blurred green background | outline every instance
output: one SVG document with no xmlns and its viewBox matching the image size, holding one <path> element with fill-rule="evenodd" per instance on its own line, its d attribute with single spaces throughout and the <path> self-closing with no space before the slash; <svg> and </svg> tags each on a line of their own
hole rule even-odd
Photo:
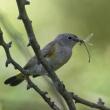
<svg viewBox="0 0 110 110">
<path fill-rule="evenodd" d="M 83 38 L 84 38 L 92 32 L 94 35 L 90 42 L 94 43 L 92 47 L 89 46 L 89 50 L 92 56 L 91 63 L 88 63 L 88 59 L 87 54 L 83 46 L 77 45 L 74 49 L 74 53 L 70 61 L 59 70 L 56 73 L 64 83 L 69 91 L 73 91 L 80 96 L 87 99 L 92 101 L 97 102 L 98 98 L 102 98 L 106 105 L 110 107 L 110 59 L 109 61 L 110 55 L 110 0 L 31 0 L 31 5 L 26 7 L 30 18 L 31 18 L 34 30 L 36 34 L 37 39 L 41 46 L 42 47 L 54 38 L 57 34 L 66 32 L 70 32 L 75 34 Z M 16 87 L 10 87 L 3 84 L 4 80 L 13 75 L 18 73 L 19 71 L 15 70 L 11 64 L 8 68 L 5 67 L 5 63 L 6 59 L 5 53 L 2 47 L 0 47 L 0 106 L 0 110 L 25 110 L 23 109 L 32 110 L 52 110 L 48 106 L 43 100 L 35 91 L 31 90 L 27 91 L 26 88 L 26 82 L 23 83 Z M 8 1 L 6 0 L 0 0 L 0 26 L 3 30 L 5 39 L 7 42 L 12 41 L 13 43 L 12 48 L 10 49 L 12 57 L 20 64 L 24 66 L 27 61 L 34 54 L 31 48 L 26 47 L 28 41 L 24 27 L 21 21 L 17 20 L 18 12 L 15 0 Z M 35 83 L 44 91 L 49 91 L 53 100 L 57 103 L 59 95 L 54 92 L 55 90 L 46 78 L 39 77 L 39 78 L 34 79 Z M 76 105 L 79 110 L 92 110 L 92 109 L 82 105 L 78 104 Z M 64 110 L 64 108 L 61 109 Z"/>
</svg>

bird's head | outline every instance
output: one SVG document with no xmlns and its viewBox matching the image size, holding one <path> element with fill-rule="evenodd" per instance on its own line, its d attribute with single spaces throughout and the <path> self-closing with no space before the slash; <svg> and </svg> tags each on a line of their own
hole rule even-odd
<svg viewBox="0 0 110 110">
<path fill-rule="evenodd" d="M 90 54 L 88 48 L 87 48 L 85 40 L 80 39 L 79 37 L 73 34 L 69 33 L 62 33 L 64 34 L 59 34 L 55 40 L 57 41 L 55 42 L 57 42 L 63 46 L 64 46 L 68 47 L 72 49 L 75 45 L 75 44 L 79 43 L 81 44 L 79 45 L 84 44 L 85 47 L 87 51 L 89 59 L 89 63 L 90 61 Z"/>
<path fill-rule="evenodd" d="M 72 48 L 73 46 L 79 42 L 81 42 L 80 37 L 79 39 L 76 35 L 69 33 L 62 33 L 64 34 L 59 34 L 55 40 L 62 45 L 65 46 Z"/>
</svg>

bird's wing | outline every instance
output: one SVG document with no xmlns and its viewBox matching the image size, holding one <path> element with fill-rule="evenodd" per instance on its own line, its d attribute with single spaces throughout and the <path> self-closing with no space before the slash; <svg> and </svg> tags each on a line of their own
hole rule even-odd
<svg viewBox="0 0 110 110">
<path fill-rule="evenodd" d="M 24 69 L 29 69 L 35 66 L 35 64 L 38 64 L 38 60 L 36 56 L 32 57 L 24 67 Z"/>
<path fill-rule="evenodd" d="M 43 56 L 46 58 L 50 57 L 54 55 L 56 47 L 55 49 L 55 46 L 56 42 L 54 41 L 52 42 L 51 42 L 44 47 L 41 51 Z"/>
<path fill-rule="evenodd" d="M 53 41 L 51 42 L 44 47 L 41 51 L 42 55 L 46 58 L 53 56 L 55 51 L 55 44 L 57 44 Z M 28 69 L 34 67 L 37 63 L 39 66 L 39 62 L 36 56 L 32 57 L 24 67 L 24 69 Z"/>
</svg>

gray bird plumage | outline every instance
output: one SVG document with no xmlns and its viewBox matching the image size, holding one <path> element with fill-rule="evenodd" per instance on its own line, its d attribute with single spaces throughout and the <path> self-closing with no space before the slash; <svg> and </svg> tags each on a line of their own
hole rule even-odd
<svg viewBox="0 0 110 110">
<path fill-rule="evenodd" d="M 41 51 L 41 52 L 44 57 L 52 67 L 54 71 L 58 69 L 66 63 L 70 58 L 72 54 L 72 49 L 75 45 L 76 43 L 80 41 L 80 40 L 76 35 L 69 33 L 63 33 L 65 34 L 60 34 L 52 41 L 45 46 Z M 46 71 L 42 65 L 41 63 L 40 65 L 36 56 L 35 56 L 33 57 L 32 57 L 24 67 L 24 69 L 28 70 L 30 71 L 30 75 L 34 76 L 34 77 L 36 76 L 45 75 L 47 74 Z M 17 75 L 7 79 L 5 82 L 5 84 L 10 84 L 11 86 L 15 86 L 22 82 L 24 79 L 24 77 L 22 73 L 21 73 Z"/>
</svg>

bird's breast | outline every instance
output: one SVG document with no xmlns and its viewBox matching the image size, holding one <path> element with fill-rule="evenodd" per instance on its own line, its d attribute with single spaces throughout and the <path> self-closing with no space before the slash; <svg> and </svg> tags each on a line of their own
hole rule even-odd
<svg viewBox="0 0 110 110">
<path fill-rule="evenodd" d="M 47 60 L 49 63 L 53 68 L 55 70 L 59 68 L 65 64 L 70 58 L 72 54 L 72 50 L 71 49 L 66 47 L 62 47 L 56 46 L 55 53 L 49 58 L 47 58 Z"/>
</svg>

